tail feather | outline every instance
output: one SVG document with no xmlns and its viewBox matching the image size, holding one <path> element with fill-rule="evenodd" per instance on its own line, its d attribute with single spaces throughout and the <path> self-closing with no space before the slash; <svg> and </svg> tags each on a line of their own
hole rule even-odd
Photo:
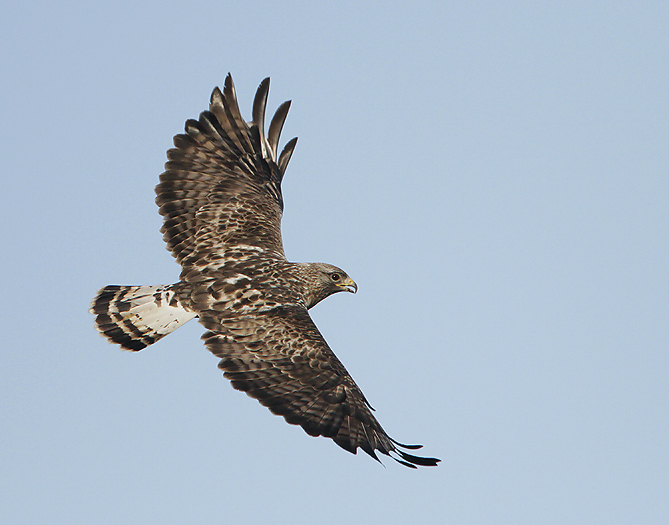
<svg viewBox="0 0 669 525">
<path fill-rule="evenodd" d="M 126 350 L 138 351 L 155 342 L 196 316 L 195 312 L 185 309 L 178 301 L 172 285 L 148 286 L 124 286 L 110 285 L 101 289 L 92 302 L 90 312 L 96 316 L 95 321 L 97 330 L 111 342 L 118 344 Z"/>
</svg>

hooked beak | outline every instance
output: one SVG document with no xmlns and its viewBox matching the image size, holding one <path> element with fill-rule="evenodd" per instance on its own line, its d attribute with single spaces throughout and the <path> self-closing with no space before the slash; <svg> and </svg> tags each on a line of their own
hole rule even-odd
<svg viewBox="0 0 669 525">
<path fill-rule="evenodd" d="M 340 283 L 336 284 L 342 289 L 352 293 L 356 293 L 358 288 L 355 282 L 349 277 Z"/>
</svg>

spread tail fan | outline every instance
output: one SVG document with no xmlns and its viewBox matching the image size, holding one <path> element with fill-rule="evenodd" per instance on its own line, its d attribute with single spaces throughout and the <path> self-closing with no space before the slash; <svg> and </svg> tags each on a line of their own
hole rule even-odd
<svg viewBox="0 0 669 525">
<path fill-rule="evenodd" d="M 178 301 L 172 285 L 146 286 L 124 286 L 110 285 L 99 290 L 91 305 L 90 312 L 97 316 L 95 320 L 97 330 L 111 342 L 118 344 L 125 350 L 138 351 L 160 339 L 196 316 L 195 312 L 184 309 Z"/>
</svg>

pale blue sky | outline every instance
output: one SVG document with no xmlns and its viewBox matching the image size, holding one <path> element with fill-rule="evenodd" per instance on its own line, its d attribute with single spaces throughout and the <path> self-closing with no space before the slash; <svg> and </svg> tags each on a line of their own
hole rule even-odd
<svg viewBox="0 0 669 525">
<path fill-rule="evenodd" d="M 0 523 L 126 524 L 235 523 L 663 524 L 669 522 L 669 245 L 669 8 L 665 2 L 304 2 L 117 2 L 105 4 L 61 2 L 5 2 L 0 19 L 0 152 L 3 161 L 2 236 L 5 281 L 1 306 L 3 363 L 0 369 Z M 342 266 L 361 287 L 357 295 L 338 294 L 311 310 L 316 323 L 370 400 L 387 432 L 400 441 L 424 443 L 424 453 L 442 458 L 439 468 L 410 471 L 388 460 L 385 469 L 364 454 L 350 455 L 328 440 L 311 438 L 230 386 L 199 339 L 203 329 L 194 321 L 154 346 L 135 354 L 122 352 L 96 335 L 87 304 L 104 284 L 158 284 L 176 281 L 179 269 L 163 245 L 153 191 L 174 134 L 206 108 L 211 90 L 231 71 L 244 115 L 249 118 L 255 88 L 266 75 L 272 78 L 268 112 L 287 99 L 293 100 L 283 138 L 300 137 L 284 183 L 284 243 L 290 260 L 323 261 Z"/>
</svg>

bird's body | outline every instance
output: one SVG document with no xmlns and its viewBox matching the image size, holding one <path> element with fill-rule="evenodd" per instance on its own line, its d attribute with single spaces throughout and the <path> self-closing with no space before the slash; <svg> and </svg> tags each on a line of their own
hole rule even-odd
<svg viewBox="0 0 669 525">
<path fill-rule="evenodd" d="M 168 247 L 182 267 L 180 281 L 170 286 L 108 286 L 100 290 L 91 307 L 99 331 L 111 341 L 130 351 L 141 350 L 196 316 L 207 331 L 202 337 L 208 349 L 222 360 L 218 364 L 234 387 L 245 392 L 291 423 L 301 425 L 309 435 L 329 437 L 354 454 L 359 447 L 375 458 L 377 450 L 406 465 L 436 465 L 437 459 L 416 457 L 399 449 L 419 447 L 402 445 L 389 438 L 373 415 L 369 403 L 339 360 L 330 349 L 308 314 L 308 309 L 336 291 L 357 291 L 357 286 L 343 270 L 326 263 L 290 263 L 284 255 L 280 226 L 283 204 L 280 184 L 297 139 L 290 140 L 278 156 L 278 140 L 290 103 L 282 104 L 273 118 L 267 136 L 263 126 L 269 79 L 260 84 L 253 106 L 253 120 L 248 124 L 241 118 L 231 77 L 227 77 L 224 91 L 214 89 L 209 110 L 202 113 L 199 121 L 188 120 L 185 134 L 175 136 L 175 148 L 168 151 L 168 162 L 156 191 L 156 201 L 164 218 L 162 231 Z"/>
</svg>

